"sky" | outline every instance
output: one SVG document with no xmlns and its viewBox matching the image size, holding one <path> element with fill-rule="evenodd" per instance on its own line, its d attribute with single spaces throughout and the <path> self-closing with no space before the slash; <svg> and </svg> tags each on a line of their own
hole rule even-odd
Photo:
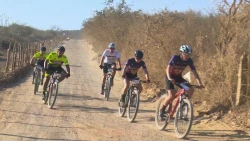
<svg viewBox="0 0 250 141">
<path fill-rule="evenodd" d="M 105 7 L 104 0 L 0 0 L 0 25 L 4 26 L 13 23 L 23 24 L 29 26 L 42 30 L 46 30 L 50 29 L 54 26 L 62 30 L 76 30 L 81 29 L 83 21 L 86 19 L 93 17 L 96 10 L 101 10 Z M 189 9 L 198 10 L 205 14 L 206 14 L 212 10 L 216 10 L 216 4 L 218 0 L 125 0 L 128 5 L 134 10 L 140 9 L 147 13 L 152 13 L 160 11 L 166 8 L 172 11 L 185 11 Z M 117 4 L 120 0 L 115 0 L 113 4 Z"/>
</svg>

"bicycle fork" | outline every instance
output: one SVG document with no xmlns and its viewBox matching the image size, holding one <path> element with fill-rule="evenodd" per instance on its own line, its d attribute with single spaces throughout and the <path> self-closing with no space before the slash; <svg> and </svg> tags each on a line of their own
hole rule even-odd
<svg viewBox="0 0 250 141">
<path fill-rule="evenodd" d="M 178 119 L 179 117 L 180 119 L 184 118 L 188 115 L 188 108 L 185 108 L 185 111 L 183 111 L 184 105 L 185 107 L 184 101 L 182 97 L 183 96 L 180 96 L 179 105 Z M 184 116 L 185 114 L 185 117 Z"/>
</svg>

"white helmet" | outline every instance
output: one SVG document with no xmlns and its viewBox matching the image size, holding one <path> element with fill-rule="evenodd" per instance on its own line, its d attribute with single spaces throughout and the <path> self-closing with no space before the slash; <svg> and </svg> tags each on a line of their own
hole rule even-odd
<svg viewBox="0 0 250 141">
<path fill-rule="evenodd" d="M 115 48 L 115 44 L 114 43 L 110 43 L 109 46 L 109 48 L 114 49 Z"/>
<path fill-rule="evenodd" d="M 188 45 L 181 45 L 180 50 L 180 51 L 184 53 L 191 54 L 192 52 L 192 48 Z"/>
</svg>

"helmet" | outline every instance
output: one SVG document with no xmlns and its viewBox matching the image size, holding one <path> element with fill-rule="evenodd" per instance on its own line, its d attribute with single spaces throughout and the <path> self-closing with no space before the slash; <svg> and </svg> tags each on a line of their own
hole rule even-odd
<svg viewBox="0 0 250 141">
<path fill-rule="evenodd" d="M 43 47 L 40 47 L 41 52 L 42 51 L 46 51 L 46 47 L 45 46 L 41 46 Z"/>
<path fill-rule="evenodd" d="M 114 43 L 110 43 L 109 46 L 109 48 L 115 48 L 115 44 Z"/>
<path fill-rule="evenodd" d="M 136 50 L 135 53 L 135 57 L 141 59 L 143 58 L 143 52 L 140 50 Z"/>
<path fill-rule="evenodd" d="M 65 47 L 60 45 L 60 46 L 57 47 L 57 51 L 65 52 Z"/>
<path fill-rule="evenodd" d="M 192 48 L 188 45 L 181 45 L 180 50 L 182 52 L 187 54 L 191 54 L 192 52 Z"/>
</svg>

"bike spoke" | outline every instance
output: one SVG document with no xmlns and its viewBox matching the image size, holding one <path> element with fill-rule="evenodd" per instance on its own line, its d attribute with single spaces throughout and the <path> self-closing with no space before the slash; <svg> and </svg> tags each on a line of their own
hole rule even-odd
<svg viewBox="0 0 250 141">
<path fill-rule="evenodd" d="M 183 138 L 187 136 L 190 130 L 192 125 L 193 113 L 193 109 L 191 104 L 189 100 L 185 99 L 183 99 L 183 103 L 181 105 L 178 109 L 176 115 L 174 124 L 175 126 L 175 131 L 176 135 L 180 138 Z"/>
</svg>

